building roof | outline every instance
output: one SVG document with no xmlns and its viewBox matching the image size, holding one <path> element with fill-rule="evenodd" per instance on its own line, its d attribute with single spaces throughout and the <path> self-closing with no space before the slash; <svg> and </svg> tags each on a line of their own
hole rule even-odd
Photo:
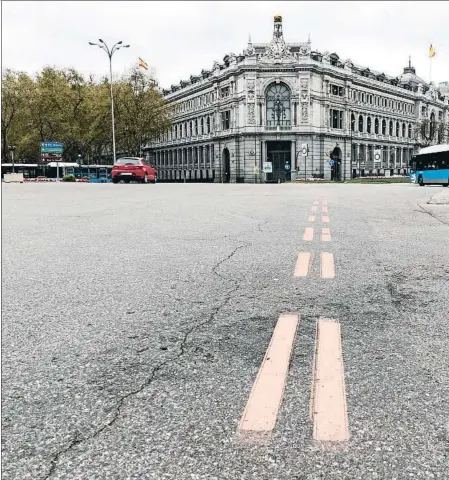
<svg viewBox="0 0 449 480">
<path fill-rule="evenodd" d="M 428 83 L 423 80 L 423 79 L 416 75 L 416 71 L 414 67 L 412 67 L 411 63 L 411 59 L 409 56 L 409 64 L 408 66 L 404 68 L 404 70 L 403 74 L 399 76 L 399 81 L 402 85 L 407 83 L 411 85 L 416 86 L 420 84 L 427 86 L 428 86 Z"/>
<path fill-rule="evenodd" d="M 260 62 L 267 54 L 268 48 L 273 42 L 281 42 L 286 46 L 285 55 L 294 61 L 295 58 L 303 57 L 308 57 L 313 60 L 322 63 L 323 61 L 335 67 L 345 69 L 349 69 L 358 75 L 388 84 L 401 87 L 408 90 L 414 91 L 418 91 L 418 85 L 423 85 L 424 91 L 428 90 L 429 86 L 423 79 L 416 75 L 415 67 L 412 67 L 410 57 L 409 64 L 401 75 L 396 77 L 387 75 L 382 72 L 371 70 L 368 67 L 354 64 L 349 59 L 343 60 L 335 53 L 311 51 L 310 44 L 310 36 L 307 43 L 288 43 L 284 42 L 282 31 L 282 17 L 277 15 L 274 19 L 275 27 L 272 43 L 252 43 L 249 37 L 247 47 L 241 54 L 237 55 L 232 53 L 224 56 L 222 63 L 214 62 L 213 68 L 209 70 L 202 70 L 200 75 L 191 75 L 189 80 L 181 80 L 178 85 L 173 85 L 168 89 L 162 89 L 162 95 L 169 95 L 169 94 L 206 79 L 220 71 L 236 65 L 242 62 L 247 58 L 257 58 Z"/>
</svg>

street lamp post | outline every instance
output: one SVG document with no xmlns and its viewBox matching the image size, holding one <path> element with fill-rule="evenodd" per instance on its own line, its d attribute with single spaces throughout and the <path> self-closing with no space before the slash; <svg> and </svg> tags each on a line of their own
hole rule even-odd
<svg viewBox="0 0 449 480">
<path fill-rule="evenodd" d="M 12 164 L 12 173 L 16 172 L 15 171 L 14 156 L 14 152 L 16 148 L 16 146 L 7 146 L 8 150 L 11 152 Z"/>
<path fill-rule="evenodd" d="M 115 52 L 121 48 L 129 48 L 130 45 L 122 45 L 122 41 L 117 42 L 110 50 L 105 42 L 101 39 L 99 39 L 99 44 L 97 43 L 89 42 L 89 45 L 93 46 L 97 46 L 102 49 L 107 53 L 109 59 L 110 69 L 110 89 L 111 105 L 112 127 L 113 154 L 113 164 L 117 163 L 116 162 L 116 154 L 115 131 L 114 106 L 113 94 L 112 79 L 112 57 Z"/>
</svg>

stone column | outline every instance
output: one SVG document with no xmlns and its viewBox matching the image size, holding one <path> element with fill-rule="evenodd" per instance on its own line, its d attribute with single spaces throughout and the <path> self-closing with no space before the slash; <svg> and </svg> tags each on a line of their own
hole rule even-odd
<svg viewBox="0 0 449 480">
<path fill-rule="evenodd" d="M 263 101 L 261 102 L 262 116 L 262 126 L 266 126 L 266 114 L 265 101 Z"/>
<path fill-rule="evenodd" d="M 293 139 L 291 142 L 291 172 L 297 171 L 296 170 L 296 154 L 295 150 L 296 146 L 296 143 Z"/>
</svg>

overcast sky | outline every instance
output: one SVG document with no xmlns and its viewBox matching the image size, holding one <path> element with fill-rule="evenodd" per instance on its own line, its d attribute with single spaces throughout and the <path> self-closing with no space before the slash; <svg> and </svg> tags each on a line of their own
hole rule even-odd
<svg viewBox="0 0 449 480">
<path fill-rule="evenodd" d="M 242 2 L 176 2 L 86 1 L 82 2 L 56 1 L 2 1 L 2 67 L 35 73 L 47 65 L 62 67 L 73 67 L 82 72 L 102 75 L 108 72 L 108 61 L 105 53 L 98 48 L 89 46 L 88 42 L 101 38 L 111 45 L 120 39 L 131 45 L 129 49 L 120 50 L 113 58 L 114 73 L 122 73 L 137 62 L 139 55 L 155 70 L 160 86 L 167 87 L 211 67 L 216 59 L 221 62 L 224 56 L 231 52 L 238 54 L 246 47 L 249 33 L 254 44 L 271 41 L 274 14 L 281 14 L 283 18 L 284 39 L 288 42 L 306 41 L 310 32 L 313 50 L 336 52 L 343 59 L 349 58 L 355 63 L 395 76 L 401 74 L 410 54 L 418 75 L 429 81 L 429 47 L 432 42 L 436 52 L 432 65 L 432 80 L 436 82 L 449 81 L 449 2 Z"/>
</svg>

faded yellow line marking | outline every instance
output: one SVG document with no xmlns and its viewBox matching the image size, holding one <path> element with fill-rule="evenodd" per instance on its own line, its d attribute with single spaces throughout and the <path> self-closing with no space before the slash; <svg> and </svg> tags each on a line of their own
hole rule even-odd
<svg viewBox="0 0 449 480">
<path fill-rule="evenodd" d="M 315 205 L 311 207 L 311 211 L 313 212 L 317 212 L 318 207 L 319 206 Z"/>
<path fill-rule="evenodd" d="M 334 258 L 332 253 L 325 252 L 321 252 L 321 277 L 324 279 L 332 279 L 335 277 Z"/>
<path fill-rule="evenodd" d="M 313 227 L 306 227 L 305 230 L 303 237 L 303 240 L 306 241 L 312 241 L 313 239 L 314 231 Z"/>
<path fill-rule="evenodd" d="M 349 432 L 345 385 L 340 323 L 335 320 L 319 319 L 317 327 L 315 350 L 312 398 L 313 439 L 318 442 L 323 442 L 323 447 L 342 446 L 349 440 Z"/>
<path fill-rule="evenodd" d="M 299 321 L 299 315 L 295 313 L 284 313 L 279 318 L 275 328 L 269 345 L 251 391 L 249 398 L 237 429 L 238 438 L 247 442 L 264 442 L 269 440 L 271 433 L 274 428 L 283 397 L 291 354 Z"/>
<path fill-rule="evenodd" d="M 323 227 L 322 230 L 321 240 L 324 242 L 330 242 L 331 240 L 330 229 L 328 228 Z"/>
<path fill-rule="evenodd" d="M 309 222 L 314 222 L 316 217 L 314 216 L 309 216 L 308 219 Z"/>
<path fill-rule="evenodd" d="M 294 276 L 297 277 L 306 277 L 308 274 L 309 268 L 312 260 L 312 256 L 310 252 L 301 252 L 298 254 L 297 261 L 295 267 Z"/>
<path fill-rule="evenodd" d="M 322 206 L 322 213 L 328 213 L 328 207 L 326 206 Z"/>
<path fill-rule="evenodd" d="M 328 223 L 329 221 L 329 216 L 322 216 L 321 219 L 322 217 L 322 222 L 324 223 Z"/>
</svg>

